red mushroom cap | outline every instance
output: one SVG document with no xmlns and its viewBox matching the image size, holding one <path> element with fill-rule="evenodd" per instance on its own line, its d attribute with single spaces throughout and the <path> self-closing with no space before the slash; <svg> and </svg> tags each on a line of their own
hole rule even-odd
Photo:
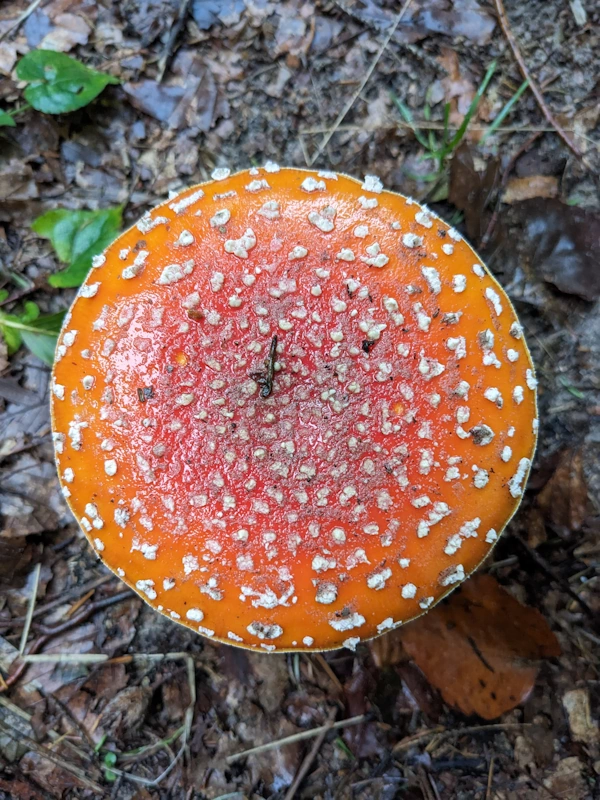
<svg viewBox="0 0 600 800">
<path fill-rule="evenodd" d="M 68 316 L 60 336 L 52 386 L 52 413 L 58 469 L 70 507 L 100 558 L 157 610 L 205 635 L 239 646 L 278 651 L 349 647 L 424 613 L 480 565 L 518 506 L 534 452 L 537 426 L 534 370 L 514 309 L 505 293 L 462 237 L 425 207 L 383 188 L 373 175 L 361 182 L 338 174 L 268 166 L 232 175 L 217 169 L 211 182 L 191 188 L 148 213 L 98 257 Z"/>
</svg>

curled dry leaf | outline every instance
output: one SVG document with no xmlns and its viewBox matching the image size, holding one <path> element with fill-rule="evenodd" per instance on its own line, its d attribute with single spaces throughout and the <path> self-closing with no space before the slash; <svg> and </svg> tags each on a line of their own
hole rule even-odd
<svg viewBox="0 0 600 800">
<path fill-rule="evenodd" d="M 537 502 L 547 520 L 556 526 L 574 531 L 579 531 L 586 517 L 588 502 L 588 491 L 583 468 L 583 461 L 581 449 L 564 451 L 561 455 L 555 471 L 538 496 Z"/>
<path fill-rule="evenodd" d="M 415 622 L 388 635 L 399 638 L 405 651 L 421 669 L 432 685 L 439 689 L 445 701 L 467 715 L 476 714 L 485 719 L 494 719 L 525 701 L 535 684 L 538 668 L 532 661 L 542 658 L 556 657 L 561 653 L 558 641 L 539 611 L 522 605 L 489 575 L 479 574 L 472 578 L 444 604 L 436 608 Z"/>
</svg>

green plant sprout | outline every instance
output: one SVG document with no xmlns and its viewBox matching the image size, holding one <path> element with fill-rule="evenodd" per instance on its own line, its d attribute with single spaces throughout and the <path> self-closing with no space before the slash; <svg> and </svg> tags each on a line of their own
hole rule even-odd
<svg viewBox="0 0 600 800">
<path fill-rule="evenodd" d="M 392 93 L 391 97 L 405 122 L 409 126 L 417 140 L 426 151 L 422 159 L 432 159 L 436 164 L 435 170 L 423 176 L 413 176 L 425 182 L 437 182 L 444 171 L 446 159 L 454 152 L 461 142 L 497 67 L 497 61 L 494 60 L 490 65 L 459 127 L 452 137 L 450 134 L 449 125 L 450 103 L 446 103 L 444 107 L 443 129 L 440 141 L 433 130 L 429 130 L 427 136 L 416 126 L 411 111 L 403 101 Z M 430 94 L 428 90 L 424 112 L 424 117 L 427 122 L 431 119 Z"/>
</svg>

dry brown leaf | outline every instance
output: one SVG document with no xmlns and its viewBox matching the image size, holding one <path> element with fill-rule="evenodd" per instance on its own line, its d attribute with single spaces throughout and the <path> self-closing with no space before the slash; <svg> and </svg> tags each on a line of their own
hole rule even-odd
<svg viewBox="0 0 600 800">
<path fill-rule="evenodd" d="M 582 452 L 578 449 L 564 451 L 552 476 L 537 497 L 538 504 L 547 519 L 556 526 L 566 528 L 572 531 L 579 531 L 587 515 L 588 497 L 588 491 L 583 468 Z"/>
<path fill-rule="evenodd" d="M 485 719 L 494 719 L 525 701 L 533 688 L 538 671 L 537 665 L 527 662 L 560 655 L 560 645 L 539 610 L 521 605 L 489 575 L 478 574 L 465 583 L 460 591 L 452 595 L 448 601 L 405 627 L 388 635 L 399 638 L 405 651 L 416 663 L 432 685 L 439 689 L 445 701 L 467 715 L 476 714 Z"/>
<path fill-rule="evenodd" d="M 554 198 L 558 196 L 559 191 L 558 180 L 555 176 L 545 175 L 535 175 L 521 178 L 514 177 L 509 180 L 502 196 L 502 202 L 509 204 L 538 197 L 549 198 Z"/>
</svg>

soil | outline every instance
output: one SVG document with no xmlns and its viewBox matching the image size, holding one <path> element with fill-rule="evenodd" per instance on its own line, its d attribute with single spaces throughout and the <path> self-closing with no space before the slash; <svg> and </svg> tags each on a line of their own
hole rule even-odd
<svg viewBox="0 0 600 800">
<path fill-rule="evenodd" d="M 49 208 L 96 209 L 123 204 L 126 225 L 174 191 L 207 179 L 218 165 L 238 169 L 267 161 L 380 176 L 386 187 L 425 201 L 473 242 L 510 295 L 522 321 L 538 372 L 540 428 L 536 459 L 522 506 L 483 568 L 523 606 L 538 609 L 557 642 L 537 659 L 507 650 L 508 671 L 531 667 L 532 684 L 511 709 L 495 716 L 494 705 L 467 716 L 459 696 L 450 706 L 443 682 L 428 678 L 418 653 L 399 637 L 321 655 L 260 655 L 212 643 L 156 615 L 98 562 L 62 500 L 54 467 L 48 410 L 48 368 L 24 347 L 8 358 L 0 344 L 0 798 L 337 798 L 534 800 L 532 798 L 600 799 L 600 466 L 600 283 L 599 10 L 590 0 L 506 2 L 506 16 L 526 64 L 553 115 L 582 156 L 567 148 L 528 90 L 493 134 L 483 137 L 523 80 L 497 18 L 497 4 L 463 0 L 414 0 L 378 59 L 378 51 L 400 7 L 384 0 L 191 0 L 52 0 L 34 5 L 13 1 L 0 8 L 0 106 L 11 109 L 23 101 L 14 73 L 15 60 L 35 47 L 57 48 L 122 80 L 82 110 L 56 117 L 26 110 L 15 128 L 0 128 L 0 287 L 10 291 L 0 311 L 12 311 L 31 299 L 49 314 L 69 307 L 75 290 L 51 289 L 46 278 L 61 268 L 49 243 L 31 232 L 32 221 Z M 434 181 L 428 177 L 437 167 L 399 112 L 393 96 L 402 100 L 422 129 L 443 127 L 444 103 L 450 103 L 450 125 L 456 130 L 493 60 L 497 68 L 460 147 L 444 160 Z M 345 720 L 352 724 L 282 744 L 281 739 Z M 504 654 L 503 622 L 496 620 L 495 649 Z M 233 760 L 234 755 L 267 742 L 271 748 Z M 23 662 L 18 651 L 54 658 Z"/>
</svg>

